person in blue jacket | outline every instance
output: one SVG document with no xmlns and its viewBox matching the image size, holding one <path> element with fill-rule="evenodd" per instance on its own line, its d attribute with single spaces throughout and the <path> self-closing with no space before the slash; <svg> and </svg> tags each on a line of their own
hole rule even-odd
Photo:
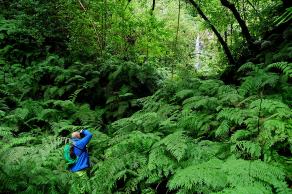
<svg viewBox="0 0 292 194">
<path fill-rule="evenodd" d="M 80 176 L 82 176 L 87 173 L 84 171 L 91 166 L 90 165 L 89 155 L 87 151 L 86 146 L 88 144 L 92 137 L 92 135 L 89 131 L 85 129 L 86 130 L 82 130 L 79 132 L 73 132 L 72 135 L 72 139 L 74 147 L 74 150 L 73 150 L 75 154 L 78 158 L 77 162 L 73 165 L 71 166 L 70 170 L 71 172 L 75 172 Z"/>
</svg>

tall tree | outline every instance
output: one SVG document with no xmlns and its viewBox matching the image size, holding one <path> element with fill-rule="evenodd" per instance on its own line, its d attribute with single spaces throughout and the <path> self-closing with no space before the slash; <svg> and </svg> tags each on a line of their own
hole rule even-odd
<svg viewBox="0 0 292 194">
<path fill-rule="evenodd" d="M 242 32 L 243 35 L 247 42 L 248 46 L 250 50 L 254 50 L 255 46 L 253 42 L 254 42 L 254 40 L 249 31 L 247 26 L 245 22 L 241 17 L 239 13 L 234 4 L 230 2 L 227 0 L 220 0 L 221 4 L 230 10 L 239 24 L 241 28 Z"/>
<path fill-rule="evenodd" d="M 199 5 L 193 0 L 189 0 L 189 1 L 195 8 L 201 17 L 205 20 L 212 30 L 218 39 L 218 40 L 222 46 L 225 54 L 230 64 L 235 64 L 235 61 L 227 44 L 227 42 L 225 42 L 223 38 L 216 28 L 211 22 L 201 9 Z"/>
</svg>

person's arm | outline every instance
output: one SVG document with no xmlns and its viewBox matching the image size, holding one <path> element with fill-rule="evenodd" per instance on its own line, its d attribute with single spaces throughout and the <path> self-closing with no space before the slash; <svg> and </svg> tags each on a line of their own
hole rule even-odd
<svg viewBox="0 0 292 194">
<path fill-rule="evenodd" d="M 82 130 L 81 133 L 82 134 L 85 136 L 80 140 L 78 141 L 78 145 L 75 146 L 77 146 L 81 149 L 85 148 L 85 147 L 89 142 L 92 137 L 92 134 L 87 130 Z"/>
</svg>

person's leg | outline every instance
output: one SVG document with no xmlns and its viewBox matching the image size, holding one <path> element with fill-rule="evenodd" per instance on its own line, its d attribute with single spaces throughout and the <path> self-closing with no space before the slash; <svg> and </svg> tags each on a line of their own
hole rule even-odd
<svg viewBox="0 0 292 194">
<path fill-rule="evenodd" d="M 87 175 L 87 174 L 86 170 L 83 170 L 75 172 L 80 178 L 85 179 L 83 178 L 88 178 Z"/>
<path fill-rule="evenodd" d="M 84 194 L 89 192 L 88 189 L 89 191 L 88 184 L 89 178 L 88 178 L 86 170 L 80 170 L 82 171 L 78 171 L 73 174 L 78 175 L 75 177 L 79 177 L 77 179 L 76 185 L 75 183 L 74 185 L 71 189 L 71 190 L 70 194 L 72 193 L 73 194 L 73 193 Z"/>
</svg>

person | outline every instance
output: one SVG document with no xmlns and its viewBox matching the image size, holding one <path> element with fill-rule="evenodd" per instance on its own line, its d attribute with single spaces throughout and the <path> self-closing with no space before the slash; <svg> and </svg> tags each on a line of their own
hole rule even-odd
<svg viewBox="0 0 292 194">
<path fill-rule="evenodd" d="M 73 142 L 74 147 L 73 150 L 75 154 L 78 158 L 76 162 L 70 167 L 70 171 L 72 172 L 76 172 L 79 176 L 86 176 L 86 169 L 90 167 L 89 153 L 88 152 L 86 148 L 87 143 L 88 144 L 92 137 L 92 135 L 89 131 L 85 129 L 86 130 L 82 130 L 79 132 L 74 132 L 72 133 L 72 137 L 71 139 Z"/>
</svg>

